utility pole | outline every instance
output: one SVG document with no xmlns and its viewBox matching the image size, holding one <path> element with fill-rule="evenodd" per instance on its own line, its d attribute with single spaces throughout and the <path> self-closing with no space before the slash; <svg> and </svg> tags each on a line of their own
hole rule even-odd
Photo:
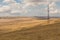
<svg viewBox="0 0 60 40">
<path fill-rule="evenodd" d="M 49 4 L 48 2 L 48 7 L 47 12 L 48 10 L 48 17 L 47 15 L 48 19 L 48 25 L 50 22 L 50 18 L 49 14 L 50 12 L 49 8 Z"/>
</svg>

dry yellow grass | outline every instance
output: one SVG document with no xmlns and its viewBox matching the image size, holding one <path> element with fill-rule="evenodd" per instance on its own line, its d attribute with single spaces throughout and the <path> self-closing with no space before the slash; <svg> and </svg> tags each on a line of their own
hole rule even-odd
<svg viewBox="0 0 60 40">
<path fill-rule="evenodd" d="M 9 32 L 13 31 L 20 30 L 23 28 L 29 28 L 33 27 L 37 25 L 48 25 L 48 21 L 49 20 L 38 20 L 34 18 L 20 18 L 16 19 L 0 19 L 0 28 L 1 32 L 6 33 L 4 32 Z M 50 23 L 49 24 L 53 24 L 57 22 L 59 19 L 54 19 L 56 18 L 52 19 L 54 18 L 50 19 Z M 3 20 L 4 20 L 4 21 L 3 22 Z"/>
</svg>

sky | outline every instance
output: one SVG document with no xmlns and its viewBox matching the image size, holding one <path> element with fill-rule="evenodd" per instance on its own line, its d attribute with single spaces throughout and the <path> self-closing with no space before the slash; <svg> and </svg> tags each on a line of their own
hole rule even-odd
<svg viewBox="0 0 60 40">
<path fill-rule="evenodd" d="M 48 3 L 49 5 L 49 12 L 50 16 L 55 16 L 60 17 L 60 0 L 0 0 L 0 16 L 47 16 L 48 12 L 47 9 L 48 11 Z"/>
</svg>

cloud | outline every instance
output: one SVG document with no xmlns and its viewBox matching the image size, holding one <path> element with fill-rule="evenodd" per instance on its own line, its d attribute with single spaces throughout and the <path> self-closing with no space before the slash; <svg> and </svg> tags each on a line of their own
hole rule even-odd
<svg viewBox="0 0 60 40">
<path fill-rule="evenodd" d="M 43 5 L 47 5 L 48 4 L 47 0 L 25 0 L 23 1 L 24 5 L 24 9 L 25 7 L 34 6 Z"/>
<path fill-rule="evenodd" d="M 24 9 L 23 8 L 22 4 L 15 2 L 17 1 L 11 0 L 4 0 L 3 3 L 9 4 L 7 5 L 0 5 L 1 6 L 0 9 L 0 13 L 2 13 L 6 12 L 6 14 L 8 10 L 9 12 L 9 10 L 11 11 L 7 14 L 12 13 L 24 13 L 28 12 Z"/>
<path fill-rule="evenodd" d="M 58 13 L 58 9 L 55 7 L 57 6 L 55 2 L 53 2 L 49 5 L 49 9 L 50 13 L 55 13 L 53 14 Z"/>
<path fill-rule="evenodd" d="M 46 2 L 48 0 L 26 0 L 23 2 L 31 3 L 35 3 Z"/>
<path fill-rule="evenodd" d="M 50 1 L 49 7 L 49 10 L 51 14 L 53 13 L 57 13 L 58 11 L 59 10 L 55 7 L 57 6 L 55 2 L 60 1 L 58 0 L 26 0 L 24 1 L 25 5 L 24 7 L 26 7 L 24 8 L 31 6 L 35 6 L 42 5 L 46 5 L 47 6 Z M 46 8 L 47 8 L 47 7 L 46 6 Z M 43 9 L 43 11 L 44 11 L 44 10 Z M 47 10 L 46 11 L 47 13 Z"/>
<path fill-rule="evenodd" d="M 52 1 L 56 2 L 60 1 L 60 0 L 49 0 Z"/>
<path fill-rule="evenodd" d="M 5 0 L 3 2 L 11 3 L 16 1 L 13 0 Z"/>
<path fill-rule="evenodd" d="M 4 13 L 4 12 L 9 14 L 17 14 L 17 13 L 20 13 L 20 14 L 25 14 L 25 13 L 31 14 L 32 15 L 32 13 L 38 14 L 40 12 L 41 13 L 41 9 L 42 9 L 42 11 L 47 12 L 47 4 L 48 4 L 48 2 L 52 1 L 49 6 L 50 8 L 49 10 L 50 10 L 50 13 L 52 14 L 53 12 L 54 14 L 58 12 L 58 9 L 56 8 L 57 5 L 56 4 L 55 2 L 59 1 L 59 0 L 24 0 L 21 3 L 17 3 L 15 0 L 4 0 L 3 3 L 9 4 L 8 5 L 0 5 L 0 13 Z M 37 8 L 38 6 L 42 6 L 42 7 L 38 7 L 41 8 L 41 9 L 39 9 L 39 12 Z M 46 6 L 45 8 L 42 5 L 45 5 Z M 32 11 L 35 10 L 35 12 Z M 31 12 L 30 10 L 32 10 Z M 49 1 L 47 2 L 47 1 Z M 46 8 L 46 10 L 45 9 Z M 43 8 L 42 7 L 43 7 Z M 30 9 L 29 8 L 30 8 Z M 32 9 L 31 8 L 32 8 Z M 30 11 L 30 12 L 29 11 Z M 36 13 L 35 13 L 36 12 Z M 43 13 L 43 12 L 42 12 Z M 27 14 L 26 15 L 27 15 Z"/>
<path fill-rule="evenodd" d="M 3 6 L 1 7 L 0 8 L 0 13 L 5 12 L 10 10 L 10 7 L 8 6 Z"/>
</svg>

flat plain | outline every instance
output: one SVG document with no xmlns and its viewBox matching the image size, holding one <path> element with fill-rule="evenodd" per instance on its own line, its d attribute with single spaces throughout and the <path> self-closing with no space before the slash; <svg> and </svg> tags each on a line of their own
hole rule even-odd
<svg viewBox="0 0 60 40">
<path fill-rule="evenodd" d="M 51 18 L 50 17 L 49 22 L 48 24 L 48 20 L 45 20 L 33 18 L 25 17 L 26 18 L 22 18 L 8 19 L 0 19 L 0 40 L 60 40 L 60 18 Z"/>
</svg>

